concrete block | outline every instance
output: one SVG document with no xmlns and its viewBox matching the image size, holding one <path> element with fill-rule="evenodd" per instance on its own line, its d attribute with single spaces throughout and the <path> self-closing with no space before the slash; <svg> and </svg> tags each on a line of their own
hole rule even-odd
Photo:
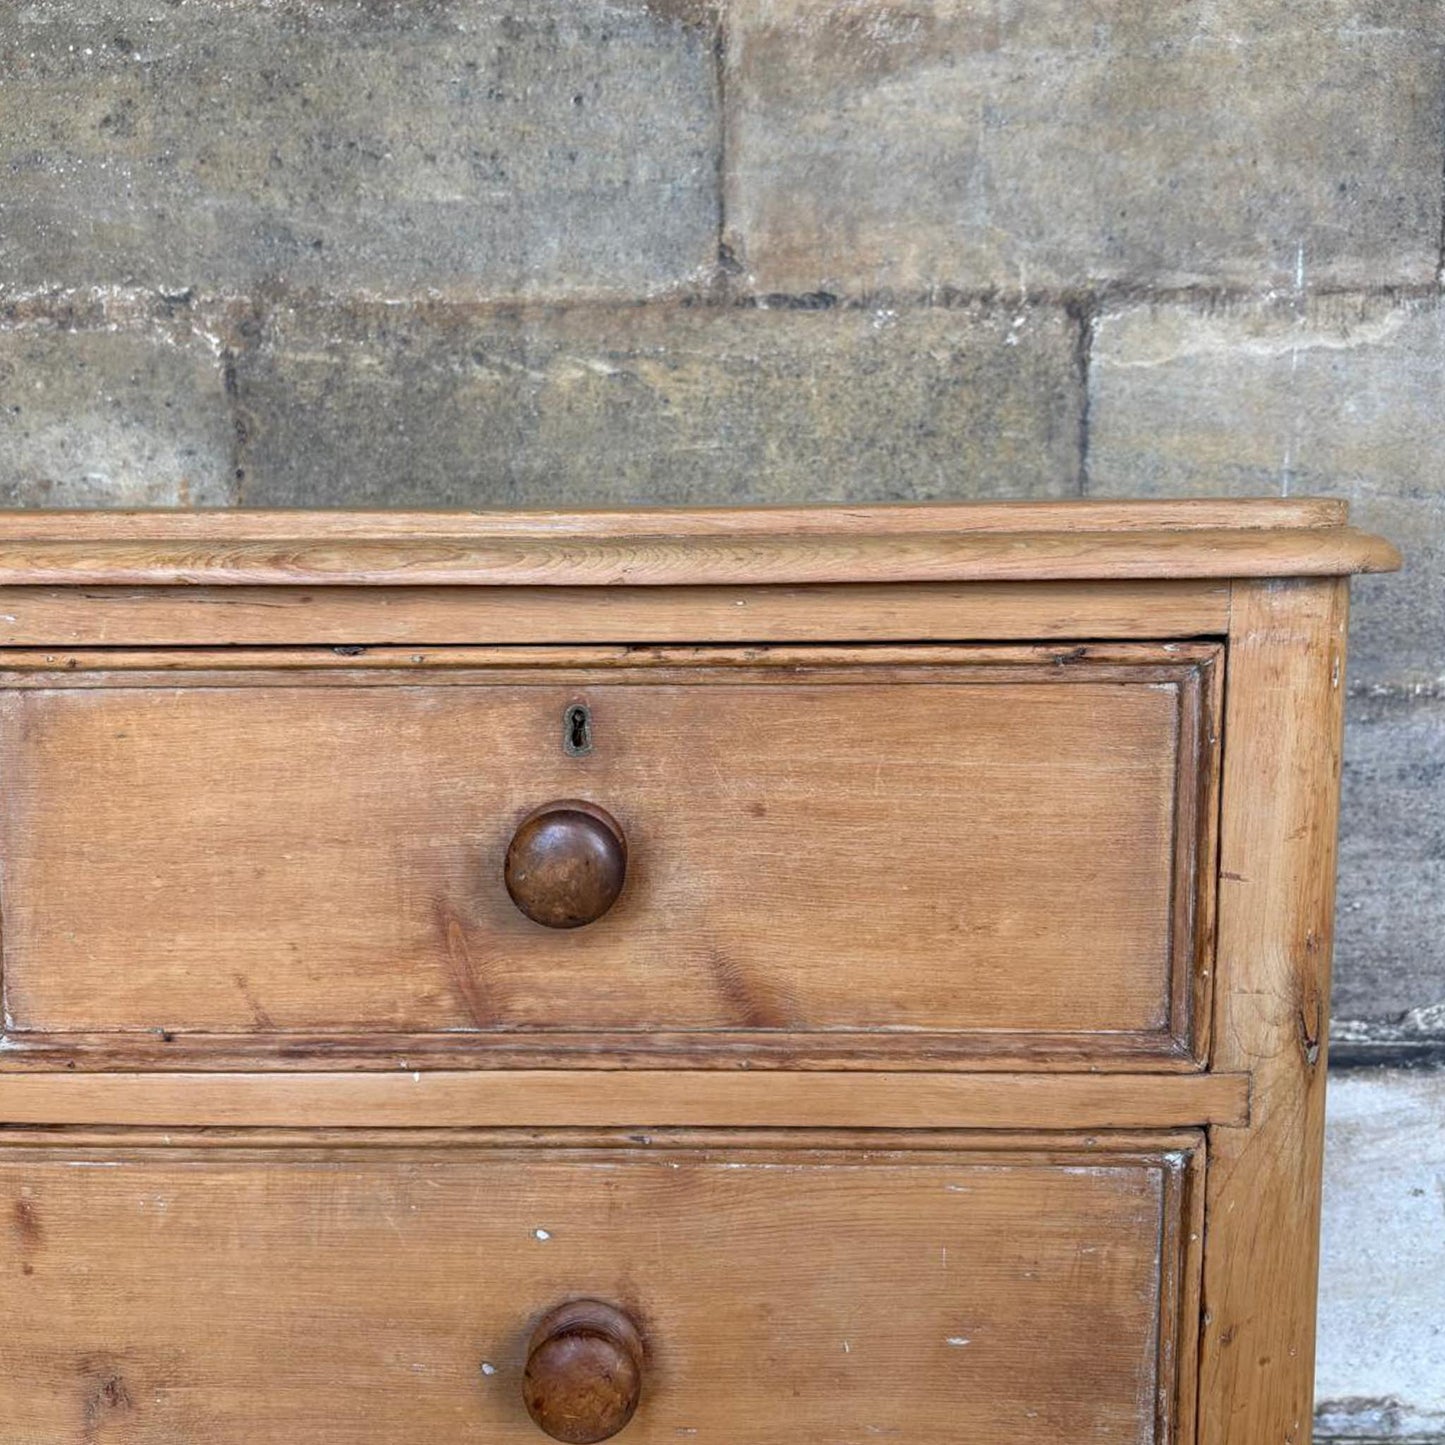
<svg viewBox="0 0 1445 1445">
<path fill-rule="evenodd" d="M 877 500 L 983 496 L 1058 496 L 1075 494 L 1082 398 L 1074 321 L 1056 308 L 932 308 L 907 312 L 672 305 L 503 309 L 337 307 L 275 312 L 237 366 L 238 395 L 245 434 L 243 499 L 254 505 L 551 506 Z"/>
<path fill-rule="evenodd" d="M 1331 1076 L 1329 1088 L 1317 1384 L 1317 1441 L 1397 1441 L 1436 1445 L 1445 1437 L 1445 1072 L 1371 1071 Z"/>
<path fill-rule="evenodd" d="M 1097 320 L 1090 364 L 1087 484 L 1090 495 L 1326 495 L 1350 499 L 1354 521 L 1397 540 L 1407 559 L 1402 575 L 1359 580 L 1354 595 L 1350 674 L 1354 686 L 1438 691 L 1445 680 L 1445 393 L 1445 310 L 1433 301 L 1394 302 L 1379 298 L 1286 296 L 1267 302 L 1226 305 L 1136 305 L 1109 311 Z"/>
<path fill-rule="evenodd" d="M 1099 0 L 1083 8 L 1069 0 L 736 0 L 729 12 L 727 225 L 734 248 L 759 289 L 788 292 L 1005 286 L 1071 287 L 1100 279 L 1164 285 L 1366 284 L 1431 281 L 1437 267 L 1441 216 L 1440 115 L 1445 86 L 1438 10 L 1427 0 L 1302 0 L 1284 7 L 1251 0 L 1161 5 L 1157 0 Z"/>
<path fill-rule="evenodd" d="M 1414 1010 L 1419 1027 L 1397 1042 L 1419 1044 L 1432 1035 L 1445 1043 L 1445 899 L 1445 700 L 1394 695 L 1357 696 L 1348 703 L 1342 805 L 1333 1013 L 1337 1019 L 1361 1023 L 1348 1036 L 1361 1044 L 1396 1042 L 1394 1029 L 1379 1027 Z M 1429 1023 L 1431 1005 L 1436 1006 L 1432 1029 Z"/>
<path fill-rule="evenodd" d="M 220 506 L 234 500 L 233 435 L 221 361 L 213 342 L 184 323 L 142 323 L 135 329 L 77 329 L 45 323 L 0 324 L 0 505 L 8 507 Z"/>
<path fill-rule="evenodd" d="M 712 24 L 704 5 L 669 0 L 277 0 L 273 3 L 54 0 L 0 6 L 0 283 L 22 286 L 116 284 L 237 291 L 267 283 L 388 295 L 431 290 L 505 297 L 576 291 L 642 293 L 694 282 L 717 259 L 719 122 Z"/>
</svg>

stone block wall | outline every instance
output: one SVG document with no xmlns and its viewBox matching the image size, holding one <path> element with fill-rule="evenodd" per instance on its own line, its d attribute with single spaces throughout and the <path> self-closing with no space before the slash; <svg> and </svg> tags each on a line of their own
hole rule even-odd
<svg viewBox="0 0 1445 1445">
<path fill-rule="evenodd" d="M 1350 498 L 1358 519 L 1404 544 L 1408 572 L 1359 586 L 1354 624 L 1336 999 L 1336 1067 L 1320 1381 L 1322 1434 L 1333 1441 L 1445 1440 L 1445 1357 L 1438 1283 L 1445 1273 L 1445 403 L 1445 318 L 1440 301 L 1445 154 L 1445 16 L 1434 0 L 14 0 L 0 8 L 0 500 L 10 506 L 534 505 L 1079 496 L 1316 493 Z"/>
</svg>

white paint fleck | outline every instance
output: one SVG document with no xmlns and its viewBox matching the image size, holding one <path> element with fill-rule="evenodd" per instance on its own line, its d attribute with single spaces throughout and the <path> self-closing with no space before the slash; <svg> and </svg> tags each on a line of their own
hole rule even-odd
<svg viewBox="0 0 1445 1445">
<path fill-rule="evenodd" d="M 956 1336 L 945 1338 L 945 1342 L 949 1347 L 960 1348 L 968 1346 L 971 1342 L 970 1337 Z"/>
<path fill-rule="evenodd" d="M 544 1242 L 549 1240 L 553 1237 L 550 1232 L 544 1228 L 538 1228 L 533 1231 L 535 1239 Z"/>
<path fill-rule="evenodd" d="M 481 1365 L 481 1373 L 485 1376 L 489 1377 L 494 1376 L 497 1372 L 497 1367 L 490 1362 L 484 1361 Z"/>
</svg>

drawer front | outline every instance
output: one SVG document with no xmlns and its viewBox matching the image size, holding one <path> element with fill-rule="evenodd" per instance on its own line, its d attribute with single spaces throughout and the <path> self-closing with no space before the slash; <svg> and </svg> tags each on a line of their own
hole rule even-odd
<svg viewBox="0 0 1445 1445">
<path fill-rule="evenodd" d="M 602 1035 L 771 1048 L 776 1052 L 916 1049 L 923 1037 L 966 1054 L 1189 1053 L 1208 953 L 1215 648 L 1138 646 L 1103 649 L 929 649 L 657 654 L 480 653 L 202 658 L 136 654 L 9 667 L 0 683 L 0 814 L 6 1010 L 13 1036 L 147 1033 L 184 1046 L 188 1035 L 383 1040 L 430 1035 L 442 1047 L 568 1038 L 594 1049 Z M 518 909 L 503 873 L 509 845 L 534 809 L 578 799 L 609 814 L 626 850 L 620 897 L 587 927 L 544 927 Z"/>
<path fill-rule="evenodd" d="M 640 1400 L 624 1441 L 773 1445 L 896 1438 L 917 1445 L 1051 1445 L 1074 1440 L 1187 1445 L 1193 1383 L 1175 1373 L 1194 1353 L 1186 1321 L 1197 1298 L 1197 1138 L 1183 1136 L 1088 1154 L 1002 1148 L 853 1154 L 800 1151 L 447 1146 L 361 1150 L 6 1146 L 0 1153 L 0 1186 L 9 1202 L 2 1257 L 9 1291 L 0 1402 L 18 1445 L 82 1438 L 151 1445 L 205 1440 L 210 1445 L 376 1445 L 543 1441 L 522 1400 L 535 1327 L 558 1304 L 591 1298 L 634 1324 Z"/>
</svg>

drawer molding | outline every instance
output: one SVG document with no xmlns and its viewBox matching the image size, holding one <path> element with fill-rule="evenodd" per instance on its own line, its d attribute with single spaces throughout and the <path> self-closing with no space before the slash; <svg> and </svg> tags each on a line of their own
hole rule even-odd
<svg viewBox="0 0 1445 1445">
<path fill-rule="evenodd" d="M 579 1071 L 498 1070 L 373 1073 L 200 1073 L 0 1074 L 0 1123 L 37 1125 L 360 1128 L 379 1127 L 677 1127 L 710 1125 L 719 1127 L 1117 1129 L 1248 1125 L 1249 1075 L 1242 1073 L 1192 1075 L 739 1073 L 684 1071 L 612 1072 L 604 1077 Z"/>
<path fill-rule="evenodd" d="M 1109 1070 L 1130 1073 L 1199 1073 L 1204 1067 L 1187 1041 L 1171 1041 L 1158 1030 L 1108 1033 L 1024 1031 L 835 1030 L 807 1032 L 720 1029 L 703 1031 L 596 1031 L 399 1033 L 134 1032 L 34 1032 L 17 1029 L 4 1039 L 3 1057 L 6 1070 L 270 1072 L 433 1069 L 458 1071 L 514 1068 L 610 1071 L 621 1069 L 685 1070 L 750 1068 L 754 1070 L 935 1072 L 953 1069 L 988 1072 L 1082 1072 L 1100 1064 L 1100 1040 L 1106 1040 Z"/>
<path fill-rule="evenodd" d="M 34 1147 L 24 1131 L 0 1147 L 0 1187 L 23 1223 L 0 1240 L 11 1305 L 7 1328 L 7 1419 L 24 1420 L 35 1441 L 202 1441 L 217 1445 L 393 1445 L 399 1441 L 542 1445 L 521 1391 L 535 1326 L 561 1303 L 602 1300 L 633 1320 L 644 1350 L 642 1403 L 623 1441 L 662 1445 L 684 1438 L 749 1445 L 887 1438 L 929 1445 L 946 1441 L 1192 1445 L 1205 1140 L 1141 1136 L 913 1151 L 884 1131 L 867 1150 L 829 1156 L 802 1146 L 577 1150 L 545 1132 L 518 1146 L 408 1144 L 400 1148 L 217 1148 L 180 1130 L 162 1149 L 73 1139 L 68 1151 Z"/>
<path fill-rule="evenodd" d="M 419 1055 L 432 1067 L 573 1067 L 597 1062 L 834 1067 L 1200 1070 L 1207 1057 L 1212 958 L 1222 646 L 1199 642 L 1035 646 L 349 649 L 0 652 L 0 850 L 6 854 L 4 980 L 8 1041 L 15 1066 L 310 1068 L 381 1067 Z M 608 917 L 577 939 L 542 939 L 501 890 L 501 861 L 523 816 L 551 797 L 610 809 L 628 836 L 630 885 Z M 560 721 L 580 697 L 594 709 L 596 744 L 583 759 L 562 755 Z M 872 760 L 886 736 L 889 768 Z"/>
</svg>

